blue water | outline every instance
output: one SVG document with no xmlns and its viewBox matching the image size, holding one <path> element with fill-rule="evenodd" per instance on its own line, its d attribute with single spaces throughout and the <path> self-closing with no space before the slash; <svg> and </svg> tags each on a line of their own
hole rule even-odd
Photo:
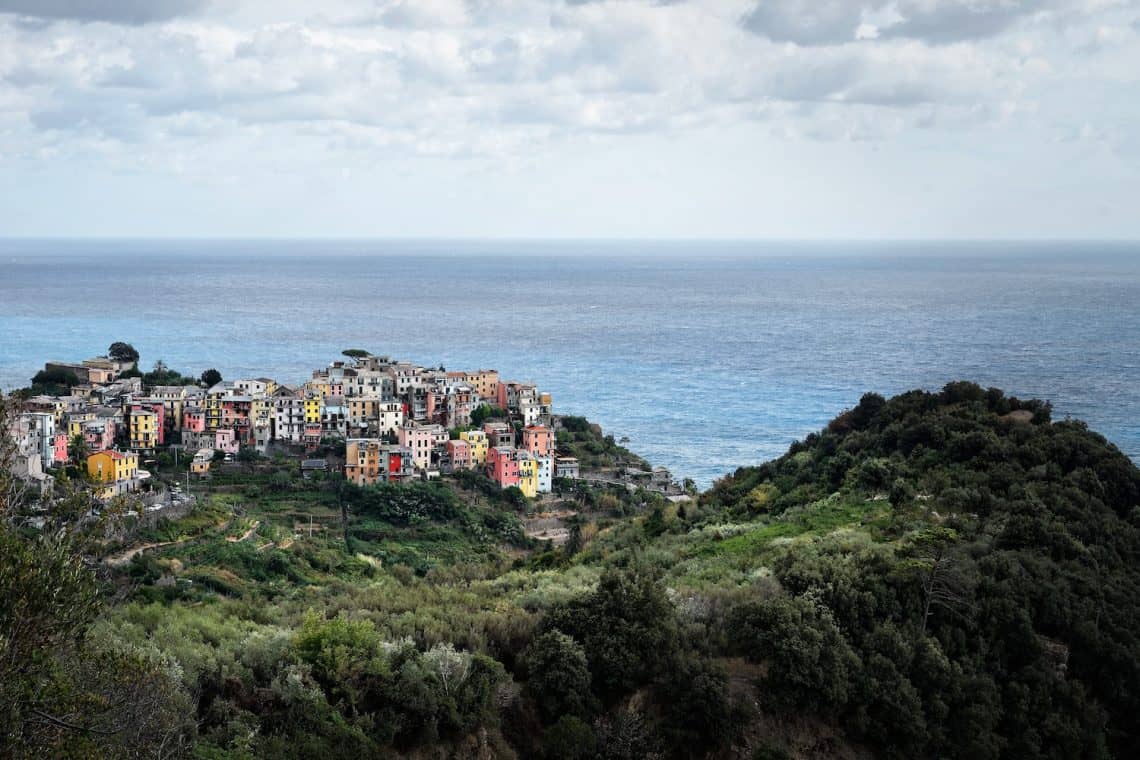
<svg viewBox="0 0 1140 760">
<path fill-rule="evenodd" d="M 590 416 L 650 460 L 705 485 L 735 467 L 777 456 L 794 440 L 819 428 L 870 389 L 886 394 L 963 379 L 1053 401 L 1056 415 L 1081 417 L 1136 460 L 1140 451 L 1140 245 L 1095 243 L 962 243 L 818 244 L 784 243 L 274 242 L 0 241 L 0 388 L 23 386 L 46 359 L 80 359 L 102 352 L 115 339 L 134 343 L 146 368 L 158 359 L 188 374 L 215 366 L 227 377 L 267 374 L 298 383 L 350 346 L 448 368 L 496 367 L 508 378 L 533 380 L 554 394 L 556 411 Z"/>
</svg>

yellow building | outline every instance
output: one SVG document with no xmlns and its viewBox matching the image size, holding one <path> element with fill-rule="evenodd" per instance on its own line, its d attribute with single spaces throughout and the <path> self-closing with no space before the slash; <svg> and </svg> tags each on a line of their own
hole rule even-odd
<svg viewBox="0 0 1140 760">
<path fill-rule="evenodd" d="M 487 400 L 493 400 L 497 398 L 499 381 L 499 373 L 495 370 L 480 369 L 473 372 L 466 373 L 464 379 L 467 384 L 472 386 L 481 398 Z"/>
<path fill-rule="evenodd" d="M 84 432 L 84 427 L 86 423 L 95 419 L 94 413 L 72 413 L 67 415 L 68 429 L 68 435 L 69 441 L 77 436 L 82 436 Z"/>
<path fill-rule="evenodd" d="M 307 394 L 313 394 L 323 398 L 329 395 L 334 395 L 331 384 L 327 378 L 322 377 L 320 378 L 314 378 L 308 381 L 304 384 L 304 388 Z"/>
<path fill-rule="evenodd" d="M 488 453 L 488 440 L 485 432 L 481 431 L 464 431 L 459 433 L 460 439 L 465 441 L 469 444 L 471 453 L 471 460 L 474 466 L 481 467 L 486 464 Z"/>
<path fill-rule="evenodd" d="M 68 410 L 68 402 L 66 398 L 54 398 L 52 406 L 52 412 L 54 416 L 56 426 L 58 427 L 62 425 L 64 418 Z"/>
<path fill-rule="evenodd" d="M 308 396 L 304 399 L 304 421 L 308 424 L 319 424 L 321 421 L 321 415 L 322 397 L 318 395 Z"/>
<path fill-rule="evenodd" d="M 137 409 L 132 409 L 129 419 L 130 448 L 144 451 L 153 450 L 157 442 L 157 416 L 154 411 Z"/>
<path fill-rule="evenodd" d="M 256 397 L 251 400 L 251 409 L 250 414 L 251 420 L 254 426 L 269 426 L 273 419 L 275 409 L 273 399 Z"/>
<path fill-rule="evenodd" d="M 536 498 L 538 491 L 538 463 L 536 459 L 527 452 L 519 451 L 517 454 L 520 478 L 518 486 L 525 496 L 529 498 Z"/>
<path fill-rule="evenodd" d="M 138 473 L 138 455 L 132 452 L 102 451 L 89 456 L 87 460 L 88 475 L 96 481 L 107 485 L 98 493 L 102 499 L 121 493 L 134 490 Z"/>
<path fill-rule="evenodd" d="M 222 427 L 223 421 L 223 398 L 221 393 L 214 393 L 206 395 L 203 407 L 205 411 L 205 423 L 207 431 L 213 432 Z"/>
<path fill-rule="evenodd" d="M 191 462 L 190 471 L 200 477 L 204 477 L 209 473 L 214 451 L 210 449 L 203 448 L 198 451 Z"/>
</svg>

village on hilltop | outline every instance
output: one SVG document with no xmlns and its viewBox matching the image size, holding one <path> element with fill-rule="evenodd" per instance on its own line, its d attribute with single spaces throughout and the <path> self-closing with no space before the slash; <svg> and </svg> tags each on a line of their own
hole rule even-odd
<svg viewBox="0 0 1140 760">
<path fill-rule="evenodd" d="M 52 483 L 51 469 L 71 463 L 98 482 L 101 499 L 148 489 L 151 473 L 141 466 L 160 451 L 176 451 L 189 458 L 189 474 L 206 479 L 215 463 L 284 452 L 296 457 L 303 472 L 328 470 L 328 461 L 314 455 L 331 441 L 344 442 L 343 476 L 358 486 L 430 478 L 463 470 L 480 470 L 503 489 L 516 487 L 530 499 L 551 491 L 555 478 L 578 479 L 581 475 L 578 458 L 559 454 L 551 396 L 532 383 L 502 380 L 497 370 L 445 371 L 352 349 L 296 387 L 265 377 L 223 381 L 215 370 L 206 371 L 199 382 L 176 375 L 159 362 L 150 377 L 137 372 L 137 353 L 128 344 L 113 344 L 124 349 L 77 363 L 48 361 L 31 390 L 43 390 L 43 382 L 63 383 L 62 393 L 26 393 L 10 423 L 15 448 L 11 466 L 16 475 L 46 491 Z M 662 492 L 674 486 L 668 472 L 660 468 L 649 476 Z M 147 384 L 143 379 L 165 373 L 186 384 Z"/>
</svg>

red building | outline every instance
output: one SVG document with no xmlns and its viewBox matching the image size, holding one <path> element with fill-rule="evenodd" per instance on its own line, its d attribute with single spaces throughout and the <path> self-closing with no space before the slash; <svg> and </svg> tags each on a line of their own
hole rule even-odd
<svg viewBox="0 0 1140 760">
<path fill-rule="evenodd" d="M 487 473 L 490 478 L 495 481 L 504 489 L 513 486 L 518 486 L 520 482 L 520 472 L 519 463 L 515 458 L 513 449 L 506 447 L 494 447 L 489 450 L 487 462 Z"/>
</svg>

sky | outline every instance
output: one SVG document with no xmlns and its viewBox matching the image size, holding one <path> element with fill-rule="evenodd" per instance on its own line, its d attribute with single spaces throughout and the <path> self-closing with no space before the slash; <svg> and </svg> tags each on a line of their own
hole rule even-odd
<svg viewBox="0 0 1140 760">
<path fill-rule="evenodd" d="M 0 237 L 412 237 L 849 239 L 854 238 L 1140 238 L 1140 0 L 365 0 L 0 0 Z"/>
</svg>

